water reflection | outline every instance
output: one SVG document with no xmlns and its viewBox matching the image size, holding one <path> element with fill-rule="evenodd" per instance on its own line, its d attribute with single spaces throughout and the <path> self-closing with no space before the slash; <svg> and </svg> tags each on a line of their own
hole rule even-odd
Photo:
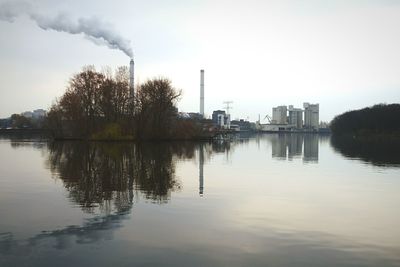
<svg viewBox="0 0 400 267">
<path fill-rule="evenodd" d="M 202 196 L 203 196 L 204 190 L 204 146 L 205 145 L 201 144 L 199 146 L 199 195 Z"/>
<path fill-rule="evenodd" d="M 230 266 L 399 266 L 397 215 L 392 212 L 397 206 L 396 184 L 383 186 L 399 173 L 380 174 L 380 179 L 389 178 L 382 183 L 367 183 L 376 176 L 357 162 L 352 163 L 353 173 L 361 174 L 364 170 L 365 187 L 361 182 L 345 183 L 357 179 L 343 172 L 329 176 L 329 183 L 318 177 L 328 175 L 324 172 L 316 173 L 317 178 L 308 174 L 310 165 L 303 168 L 295 160 L 317 162 L 319 155 L 329 155 L 330 147 L 317 135 L 261 135 L 251 140 L 236 139 L 229 142 L 222 140 L 212 143 L 162 143 L 152 144 L 110 143 L 86 143 L 68 142 L 31 146 L 34 150 L 42 152 L 53 178 L 58 180 L 74 207 L 59 206 L 67 211 L 60 219 L 46 224 L 44 231 L 30 229 L 27 225 L 32 222 L 42 226 L 50 212 L 40 213 L 38 208 L 32 210 L 37 221 L 30 219 L 31 213 L 16 208 L 14 202 L 23 194 L 10 194 L 10 207 L 15 210 L 0 210 L 2 216 L 17 218 L 16 213 L 25 212 L 27 220 L 24 236 L 12 227 L 12 219 L 0 229 L 0 266 L 69 266 L 78 265 L 71 259 L 85 259 L 85 265 L 108 266 L 112 264 L 120 266 Z M 16 142 L 9 150 L 15 152 L 28 150 L 29 142 L 22 146 Z M 51 206 L 54 195 L 44 194 L 43 210 Z M 344 159 L 337 154 L 331 154 L 338 165 Z M 313 168 L 333 163 L 321 160 Z M 290 161 L 276 165 L 277 157 Z M 68 221 L 69 214 L 75 214 L 77 221 Z M 7 188 L 0 188 L 0 193 L 7 192 Z M 384 233 L 389 233 L 393 240 L 389 240 Z M 218 175 L 222 172 L 230 172 L 226 176 Z M 345 179 L 334 180 L 343 174 Z M 28 201 L 39 201 L 28 196 Z M 291 179 L 294 170 L 298 176 Z M 172 193 L 186 190 L 183 194 Z M 266 145 L 266 150 L 259 148 Z"/>
<path fill-rule="evenodd" d="M 68 198 L 86 213 L 100 214 L 88 219 L 81 225 L 71 225 L 60 229 L 43 231 L 26 240 L 17 240 L 11 232 L 0 233 L 0 254 L 17 256 L 21 255 L 34 254 L 43 247 L 59 249 L 66 249 L 78 244 L 97 243 L 103 240 L 113 239 L 114 230 L 123 226 L 123 221 L 129 219 L 135 202 L 140 196 L 154 203 L 162 204 L 168 201 L 172 192 L 180 190 L 182 186 L 175 174 L 176 163 L 180 160 L 192 160 L 198 154 L 199 170 L 199 195 L 203 196 L 204 184 L 204 163 L 211 158 L 212 153 L 229 153 L 230 147 L 230 142 L 200 143 L 189 142 L 185 143 L 148 143 L 144 144 L 124 143 L 57 142 L 36 144 L 12 141 L 11 146 L 16 149 L 29 146 L 42 151 L 47 150 L 46 164 L 54 179 L 61 180 L 68 193 Z"/>
<path fill-rule="evenodd" d="M 303 161 L 308 162 L 318 162 L 319 145 L 318 140 L 319 142 L 319 136 L 315 134 L 307 134 L 305 135 L 304 136 L 304 154 Z"/>
<path fill-rule="evenodd" d="M 286 160 L 287 159 L 291 160 L 303 156 L 303 162 L 318 162 L 319 146 L 319 135 L 313 134 L 274 134 L 267 137 L 270 140 L 272 148 L 272 157 L 278 159 Z M 303 144 L 304 146 L 304 154 L 303 151 Z"/>
<path fill-rule="evenodd" d="M 46 247 L 58 249 L 67 249 L 76 244 L 84 244 L 97 243 L 104 240 L 108 240 L 112 239 L 114 231 L 122 226 L 122 221 L 129 218 L 130 208 L 125 211 L 103 216 L 96 216 L 87 220 L 82 226 L 71 225 L 64 228 L 50 231 L 43 231 L 35 236 L 25 240 L 16 240 L 12 233 L 4 233 L 0 234 L 0 254 L 26 256 L 30 254 L 34 255 L 36 251 Z"/>
<path fill-rule="evenodd" d="M 129 143 L 100 143 L 56 142 L 49 146 L 48 166 L 56 179 L 60 178 L 67 189 L 72 200 L 88 212 L 92 211 L 93 207 L 97 206 L 107 209 L 114 209 L 119 212 L 130 206 L 133 200 L 134 191 L 141 192 L 145 198 L 158 203 L 166 202 L 170 197 L 171 192 L 179 190 L 181 186 L 175 175 L 175 164 L 174 157 L 181 158 L 193 158 L 195 149 L 194 144 L 177 145 L 164 143 L 140 145 Z M 113 206 L 108 205 L 109 200 L 113 200 Z"/>
<path fill-rule="evenodd" d="M 287 145 L 288 147 L 288 155 L 289 159 L 301 156 L 302 154 L 303 139 L 303 135 L 297 134 L 293 135 L 290 135 L 289 141 Z"/>
<path fill-rule="evenodd" d="M 350 136 L 351 137 L 345 136 L 332 136 L 331 141 L 331 145 L 335 150 L 339 152 L 346 157 L 350 158 L 359 159 L 365 162 L 368 162 L 378 166 L 400 166 L 400 141 L 393 138 L 389 139 L 381 138 L 375 138 L 371 137 L 367 138 L 358 138 Z"/>
<path fill-rule="evenodd" d="M 128 143 L 97 143 L 75 142 L 55 142 L 48 144 L 47 150 L 48 154 L 46 164 L 55 179 L 60 179 L 67 191 L 72 202 L 78 204 L 82 210 L 88 213 L 94 213 L 97 208 L 101 215 L 97 215 L 85 221 L 82 226 L 72 225 L 60 229 L 44 231 L 26 240 L 15 240 L 13 233 L 8 232 L 0 234 L 0 253 L 13 255 L 26 254 L 33 254 L 44 247 L 52 247 L 58 249 L 65 249 L 77 244 L 97 243 L 103 240 L 112 239 L 114 230 L 122 226 L 122 221 L 128 219 L 134 205 L 134 194 L 138 197 L 139 193 L 146 198 L 156 203 L 165 203 L 170 197 L 171 192 L 179 190 L 181 186 L 175 175 L 175 163 L 178 158 L 193 158 L 196 147 L 194 143 L 180 144 L 170 144 L 164 143 L 140 145 Z M 29 145 L 29 143 L 11 142 L 12 148 L 21 148 Z M 32 146 L 40 150 L 44 149 L 44 144 Z"/>
</svg>

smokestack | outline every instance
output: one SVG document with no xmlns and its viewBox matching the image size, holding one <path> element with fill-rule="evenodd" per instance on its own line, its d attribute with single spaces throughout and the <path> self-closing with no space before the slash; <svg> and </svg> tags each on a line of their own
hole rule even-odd
<svg viewBox="0 0 400 267">
<path fill-rule="evenodd" d="M 200 81 L 200 113 L 204 118 L 204 70 L 201 70 L 200 73 L 201 74 Z"/>
<path fill-rule="evenodd" d="M 134 90 L 134 62 L 133 58 L 131 58 L 130 62 L 129 77 L 130 75 L 129 79 L 130 78 L 129 82 L 130 92 L 130 96 L 132 99 L 133 101 L 135 93 Z"/>
</svg>

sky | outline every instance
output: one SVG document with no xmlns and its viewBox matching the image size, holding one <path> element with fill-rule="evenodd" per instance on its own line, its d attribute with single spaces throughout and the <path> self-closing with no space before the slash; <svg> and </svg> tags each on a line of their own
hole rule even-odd
<svg viewBox="0 0 400 267">
<path fill-rule="evenodd" d="M 205 114 L 211 116 L 213 110 L 224 109 L 223 101 L 233 101 L 230 117 L 248 119 L 254 121 L 272 113 L 272 107 L 282 105 L 302 107 L 303 102 L 320 103 L 320 120 L 327 121 L 346 111 L 382 103 L 400 103 L 400 1 L 370 0 L 281 0 L 277 1 L 239 0 L 234 1 L 218 0 L 160 0 L 134 1 L 68 0 L 62 1 L 38 0 L 31 2 L 33 10 L 45 18 L 53 18 L 60 14 L 66 14 L 74 21 L 80 18 L 96 18 L 114 32 L 130 42 L 135 61 L 135 79 L 139 84 L 156 77 L 169 78 L 175 88 L 182 90 L 183 94 L 178 104 L 179 111 L 199 112 L 200 69 L 205 69 Z M 114 68 L 129 64 L 129 57 L 121 51 L 94 43 L 82 34 L 71 34 L 40 28 L 29 16 L 21 15 L 12 22 L 0 20 L 0 118 L 7 117 L 14 113 L 41 108 L 48 109 L 63 93 L 71 76 L 80 71 L 84 65 L 94 65 L 99 71 L 106 66 Z M 0 5 L 10 1 L 0 0 Z"/>
</svg>

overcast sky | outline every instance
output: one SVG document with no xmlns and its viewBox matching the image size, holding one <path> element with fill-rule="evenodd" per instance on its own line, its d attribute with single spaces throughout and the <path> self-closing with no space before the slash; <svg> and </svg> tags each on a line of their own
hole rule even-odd
<svg viewBox="0 0 400 267">
<path fill-rule="evenodd" d="M 136 81 L 143 82 L 147 79 L 160 76 L 170 78 L 176 88 L 182 89 L 184 95 L 178 105 L 180 111 L 199 111 L 199 91 L 200 69 L 205 69 L 205 113 L 211 115 L 213 110 L 223 108 L 223 101 L 233 101 L 232 117 L 256 120 L 259 114 L 263 117 L 267 114 L 271 115 L 273 106 L 290 105 L 301 107 L 303 102 L 320 103 L 320 119 L 327 121 L 345 111 L 375 104 L 400 102 L 400 1 L 368 0 L 255 1 L 196 0 L 101 1 L 97 0 L 89 1 L 70 0 L 60 1 L 33 1 L 35 12 L 51 19 L 61 12 L 69 15 L 74 19 L 95 17 L 111 25 L 123 37 L 130 40 L 135 57 L 136 69 Z M 0 117 L 7 117 L 11 114 L 39 108 L 47 108 L 64 92 L 68 79 L 85 65 L 94 64 L 99 70 L 106 65 L 114 68 L 121 65 L 129 65 L 129 58 L 123 52 L 94 44 L 82 35 L 75 35 L 54 31 L 46 31 L 40 28 L 27 16 L 20 16 L 12 23 L 0 20 Z"/>
</svg>

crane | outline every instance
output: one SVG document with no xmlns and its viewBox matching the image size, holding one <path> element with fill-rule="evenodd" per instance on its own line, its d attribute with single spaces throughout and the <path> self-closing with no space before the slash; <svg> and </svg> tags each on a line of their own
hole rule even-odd
<svg viewBox="0 0 400 267">
<path fill-rule="evenodd" d="M 268 114 L 263 118 L 265 119 L 263 120 L 268 119 L 269 123 L 271 123 L 272 119 Z"/>
</svg>

